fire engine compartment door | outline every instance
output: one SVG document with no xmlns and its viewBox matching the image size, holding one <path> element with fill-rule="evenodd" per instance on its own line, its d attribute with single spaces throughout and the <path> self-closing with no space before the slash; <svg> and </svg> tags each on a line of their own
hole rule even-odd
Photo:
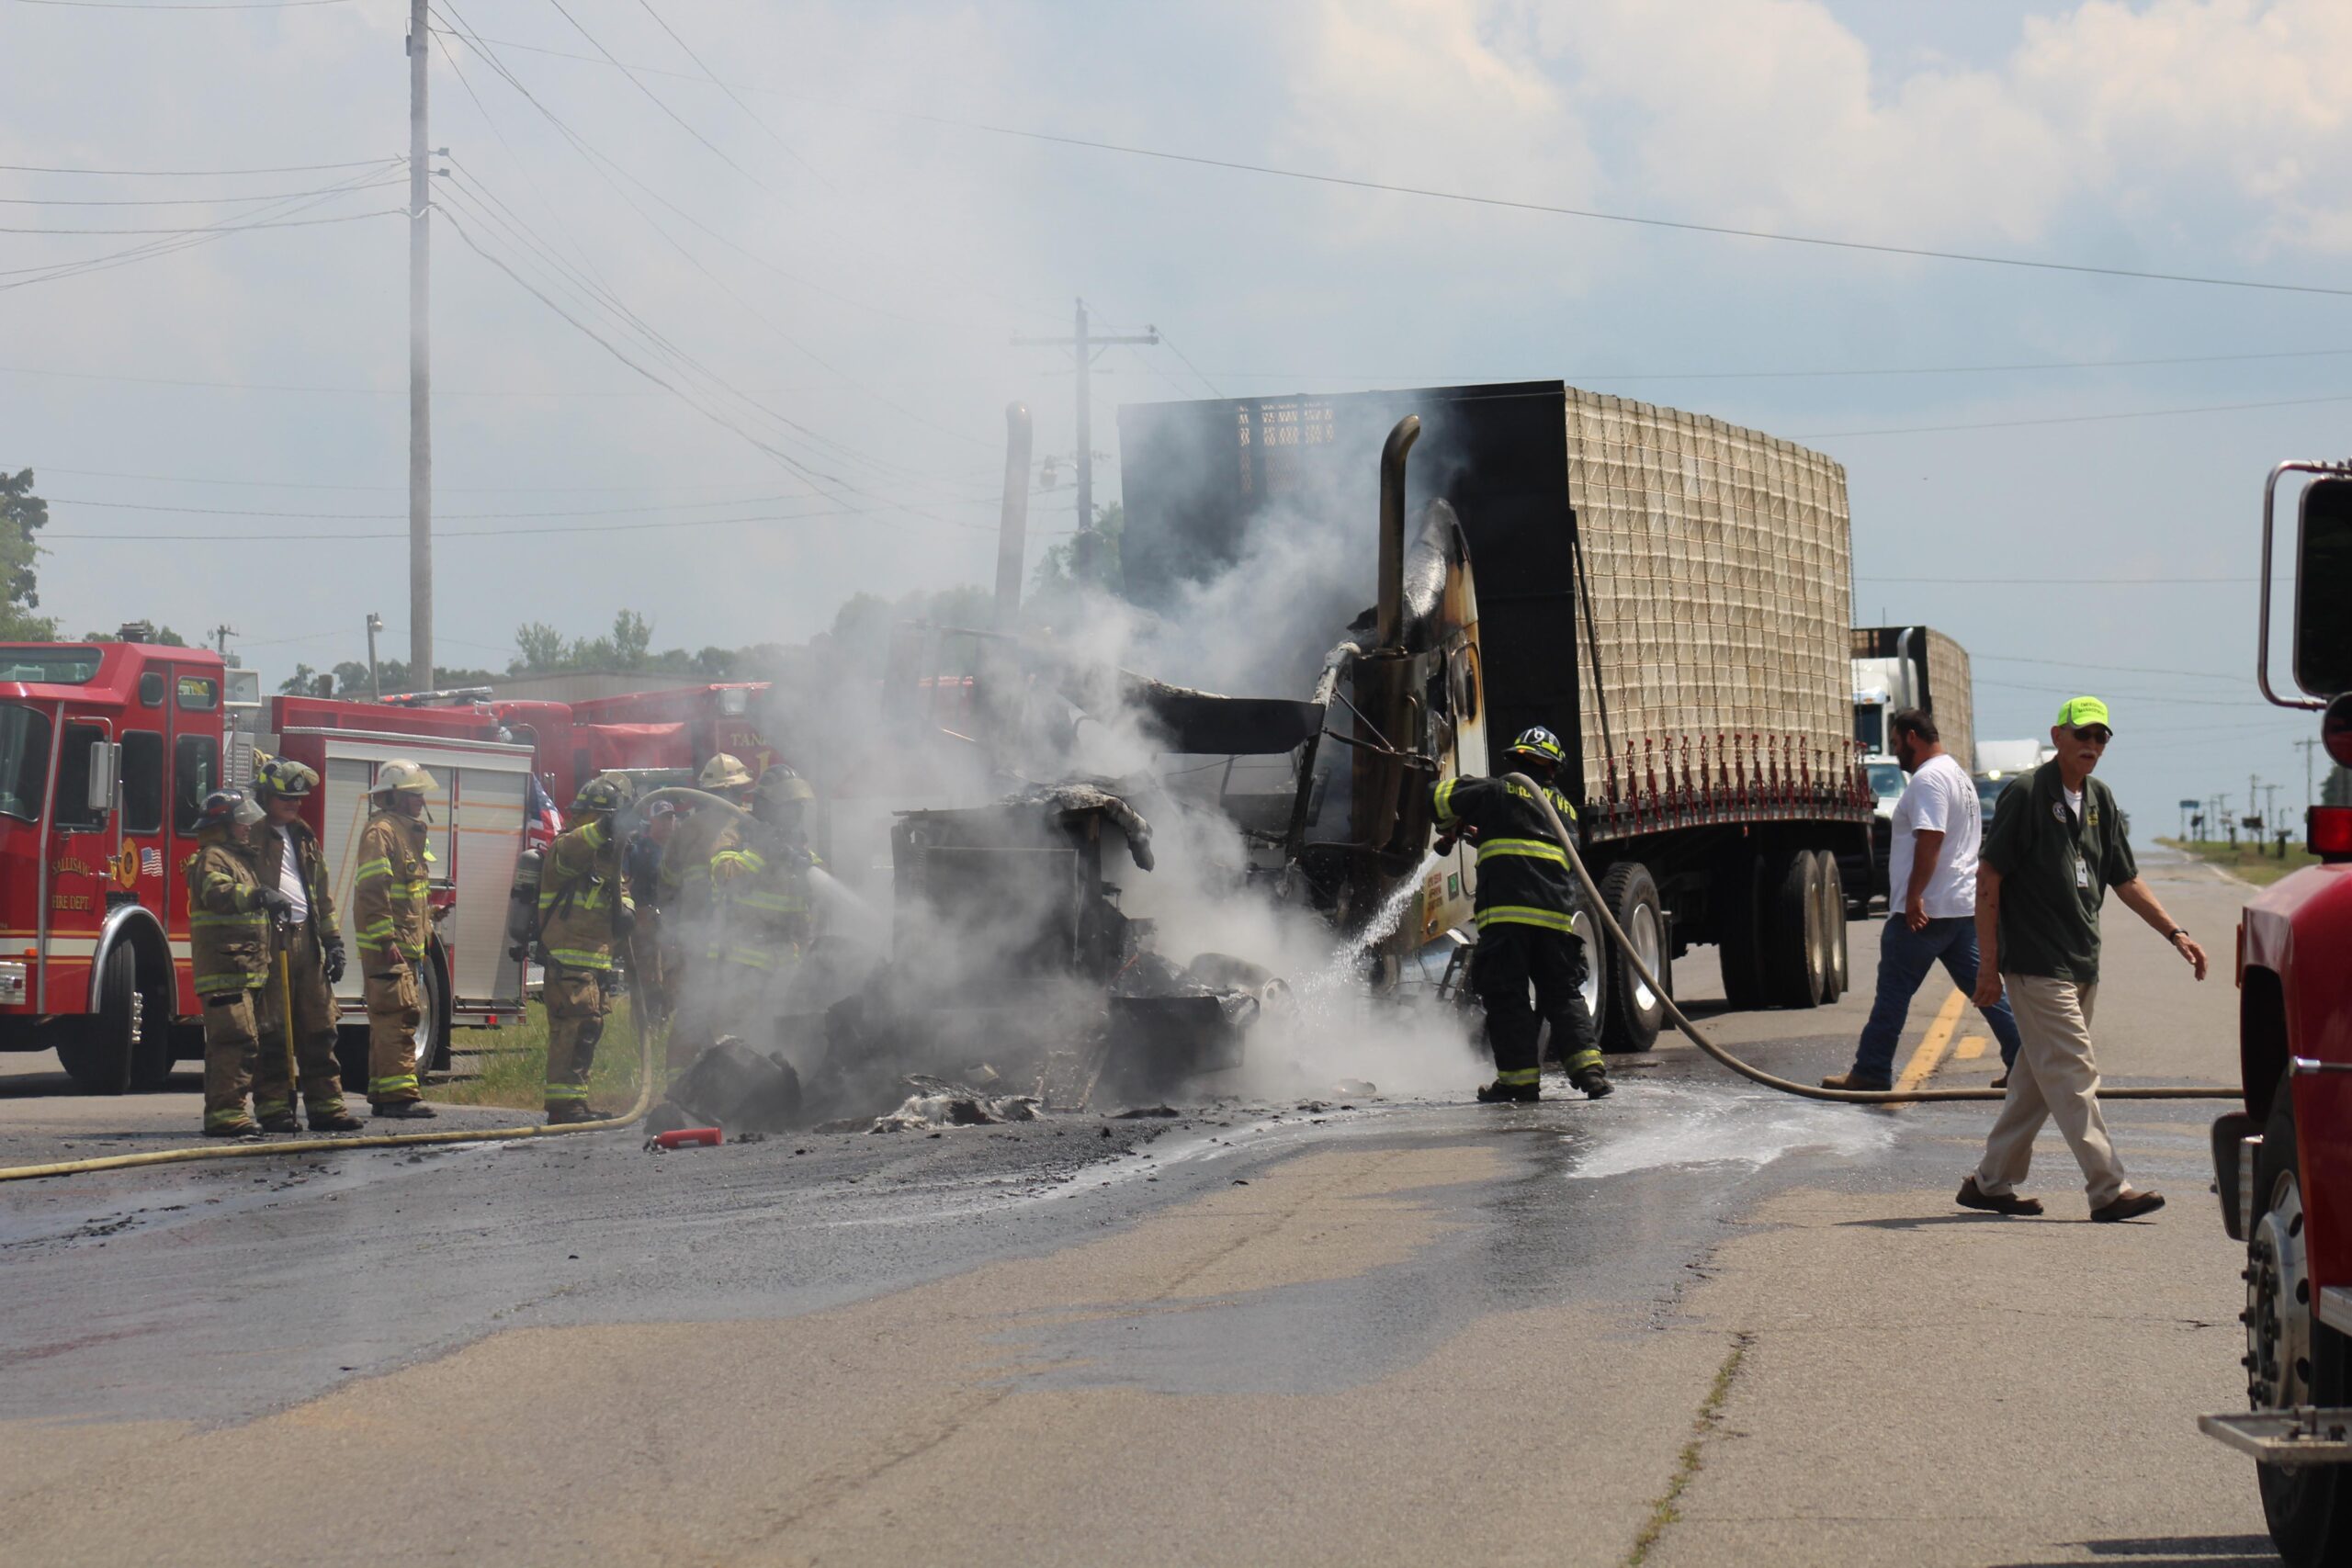
<svg viewBox="0 0 2352 1568">
<path fill-rule="evenodd" d="M 457 745 L 426 738 L 321 730 L 288 730 L 288 735 L 317 735 L 322 739 L 325 803 L 322 845 L 345 942 L 356 953 L 354 899 L 358 839 L 371 812 L 368 793 L 379 764 L 398 756 L 421 763 L 435 782 L 428 796 L 431 883 L 436 906 L 447 889 L 450 908 L 435 925 L 450 964 L 451 998 L 454 1010 L 516 1009 L 522 1001 L 522 968 L 505 957 L 506 905 L 524 835 L 526 784 L 533 761 L 530 749 L 483 742 Z M 354 962 L 338 989 L 339 999 L 356 1003 L 363 995 L 361 966 Z"/>
</svg>

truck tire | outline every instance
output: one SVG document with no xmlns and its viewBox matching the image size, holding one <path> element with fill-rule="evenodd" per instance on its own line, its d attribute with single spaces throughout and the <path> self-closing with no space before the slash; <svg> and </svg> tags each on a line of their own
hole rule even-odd
<svg viewBox="0 0 2352 1568">
<path fill-rule="evenodd" d="M 74 1023 L 73 1033 L 57 1047 L 61 1063 L 79 1090 L 85 1094 L 112 1096 L 125 1093 L 132 1087 L 136 1035 L 141 1032 L 142 1003 L 139 991 L 135 953 L 125 943 L 115 948 L 103 963 L 98 1011 Z"/>
<path fill-rule="evenodd" d="M 2290 1080 L 2281 1075 L 2256 1164 L 2256 1213 L 2245 1217 L 2247 1232 L 2247 1367 L 2249 1404 L 2256 1410 L 2290 1408 L 2300 1404 L 2340 1407 L 2352 1393 L 2352 1341 L 2321 1322 L 2312 1309 L 2296 1135 Z M 2290 1568 L 2314 1568 L 2352 1560 L 2352 1465 L 2283 1466 L 2257 1465 L 2258 1483 L 2271 1538 Z"/>
<path fill-rule="evenodd" d="M 1810 1009 L 1821 1003 L 1827 956 L 1820 898 L 1820 869 L 1811 851 L 1794 850 L 1779 852 L 1768 863 L 1764 895 L 1765 915 L 1761 944 L 1763 976 L 1768 1001 L 1792 1009 Z"/>
<path fill-rule="evenodd" d="M 1736 1010 L 1752 1010 L 1765 1006 L 1766 993 L 1761 959 L 1761 927 L 1758 880 L 1759 862 L 1743 851 L 1731 855 L 1717 866 L 1713 882 L 1711 908 L 1726 1005 Z"/>
<path fill-rule="evenodd" d="M 148 1094 L 164 1089 L 178 1063 L 185 1034 L 172 1021 L 176 998 L 175 978 L 167 968 L 163 974 L 141 973 L 141 1038 L 133 1052 L 130 1091 Z M 197 1031 L 198 1051 L 201 1053 L 201 1027 Z"/>
<path fill-rule="evenodd" d="M 1817 851 L 1822 883 L 1820 902 L 1826 948 L 1826 957 L 1822 1000 L 1825 1004 L 1837 1002 L 1849 986 L 1846 897 L 1843 888 L 1841 867 L 1834 852 Z"/>
<path fill-rule="evenodd" d="M 1653 876 L 1643 863 L 1629 860 L 1610 867 L 1598 884 L 1602 899 L 1651 973 L 1670 987 L 1671 983 L 1662 903 Z M 1613 1002 L 1600 1029 L 1600 1046 L 1605 1053 L 1623 1054 L 1651 1050 L 1665 1021 L 1664 998 L 1644 983 L 1634 972 L 1623 947 L 1611 942 L 1597 956 L 1608 967 L 1607 988 Z"/>
</svg>

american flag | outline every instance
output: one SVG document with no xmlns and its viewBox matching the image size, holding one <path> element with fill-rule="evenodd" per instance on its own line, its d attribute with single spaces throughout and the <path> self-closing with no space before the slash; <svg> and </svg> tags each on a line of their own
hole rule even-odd
<svg viewBox="0 0 2352 1568">
<path fill-rule="evenodd" d="M 526 774 L 526 840 L 527 847 L 544 849 L 563 830 L 561 816 L 537 774 Z"/>
<path fill-rule="evenodd" d="M 158 850 L 152 846 L 142 846 L 141 850 L 141 865 L 142 874 L 146 876 L 160 876 L 163 872 L 163 859 Z"/>
</svg>

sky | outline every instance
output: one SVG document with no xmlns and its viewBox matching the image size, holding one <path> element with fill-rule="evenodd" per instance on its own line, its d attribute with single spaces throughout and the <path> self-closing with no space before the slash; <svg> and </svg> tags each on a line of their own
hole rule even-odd
<svg viewBox="0 0 2352 1568">
<path fill-rule="evenodd" d="M 2342 456 L 2352 390 L 2352 296 L 1988 265 L 1649 226 L 1337 186 L 1042 140 L 1056 137 L 1593 212 L 1870 244 L 2324 289 L 2352 288 L 2352 113 L 2325 63 L 2352 49 L 2352 10 L 2335 0 L 2163 0 L 2074 6 L 1949 0 L 1370 0 L 1351 4 L 792 4 L 746 0 L 433 0 L 433 334 L 439 662 L 502 666 L 525 620 L 594 636 L 624 607 L 652 617 L 657 648 L 804 639 L 848 596 L 991 581 L 1007 400 L 1027 402 L 1059 482 L 1036 499 L 1033 551 L 1069 527 L 1074 378 L 1067 352 L 1010 340 L 1067 333 L 1078 296 L 1104 330 L 1159 329 L 1162 346 L 1104 351 L 1091 377 L 1099 501 L 1116 500 L 1120 402 L 1544 378 L 1701 412 L 1818 446 L 1849 468 L 1859 621 L 1939 626 L 1972 650 L 1980 739 L 2036 736 L 2076 690 L 2108 697 L 2119 736 L 2103 768 L 2145 835 L 2177 826 L 2177 801 L 2277 783 L 2281 811 L 2300 812 L 2314 717 L 2265 707 L 2253 686 L 2260 490 L 2278 459 Z M 266 680 L 360 656 L 371 610 L 406 651 L 407 6 L 383 0 L 171 8 L 144 0 L 0 0 L 0 469 L 34 468 L 51 502 L 41 604 L 77 632 L 142 616 L 194 635 L 218 626 Z M 34 231 L 194 228 L 274 223 L 227 235 Z M 156 242 L 165 254 L 53 271 Z"/>
</svg>

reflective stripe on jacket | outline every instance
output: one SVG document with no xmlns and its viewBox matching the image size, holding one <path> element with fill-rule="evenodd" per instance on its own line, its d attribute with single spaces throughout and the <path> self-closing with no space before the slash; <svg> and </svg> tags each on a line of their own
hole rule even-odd
<svg viewBox="0 0 2352 1568">
<path fill-rule="evenodd" d="M 558 838 L 548 853 L 539 888 L 540 939 L 550 961 L 573 968 L 604 971 L 613 967 L 615 910 L 635 910 L 619 867 L 619 852 L 607 818 L 598 817 Z"/>
<path fill-rule="evenodd" d="M 1442 781 L 1432 791 L 1431 803 L 1439 829 L 1462 834 L 1478 846 L 1475 919 L 1481 930 L 1498 924 L 1520 924 L 1574 933 L 1579 899 L 1565 851 L 1531 792 L 1504 779 L 1457 778 Z M 1574 807 L 1559 790 L 1546 786 L 1544 794 L 1566 825 L 1577 819 Z"/>
<path fill-rule="evenodd" d="M 356 936 L 364 972 L 381 973 L 394 950 L 409 961 L 423 961 L 429 932 L 428 894 L 432 856 L 426 846 L 426 823 L 394 811 L 379 810 L 371 816 L 359 839 L 354 896 Z"/>
<path fill-rule="evenodd" d="M 709 862 L 709 874 L 721 921 L 707 953 L 712 959 L 769 972 L 797 961 L 800 948 L 810 937 L 812 908 L 806 866 L 782 844 L 771 843 L 768 853 L 744 841 L 721 849 Z"/>
<path fill-rule="evenodd" d="M 198 852 L 187 862 L 183 873 L 188 894 L 192 978 L 198 997 L 258 988 L 266 981 L 269 966 L 268 917 L 258 902 L 262 886 L 248 850 L 231 841 L 226 828 L 212 828 L 199 835 Z"/>
</svg>

